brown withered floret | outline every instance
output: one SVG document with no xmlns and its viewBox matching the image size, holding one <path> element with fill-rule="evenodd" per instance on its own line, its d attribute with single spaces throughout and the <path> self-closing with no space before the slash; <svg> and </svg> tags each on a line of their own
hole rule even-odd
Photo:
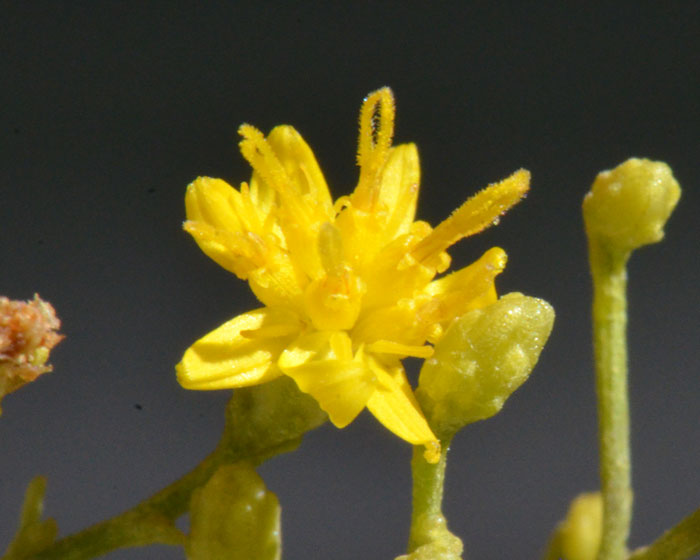
<svg viewBox="0 0 700 560">
<path fill-rule="evenodd" d="M 52 367 L 46 363 L 51 349 L 65 337 L 56 332 L 60 327 L 60 322 L 52 305 L 35 295 L 33 300 L 27 302 L 11 300 L 5 297 L 0 297 L 0 398 L 6 394 L 37 378 L 41 374 L 51 371 Z"/>
</svg>

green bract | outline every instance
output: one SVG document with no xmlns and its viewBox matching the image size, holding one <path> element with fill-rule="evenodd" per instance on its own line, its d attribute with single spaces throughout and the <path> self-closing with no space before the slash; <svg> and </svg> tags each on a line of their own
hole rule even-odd
<svg viewBox="0 0 700 560">
<path fill-rule="evenodd" d="M 27 488 L 20 518 L 20 526 L 14 538 L 3 557 L 4 560 L 12 560 L 27 557 L 42 551 L 53 543 L 58 532 L 58 526 L 53 518 L 42 520 L 44 496 L 47 482 L 45 477 L 37 476 L 31 480 Z"/>
<path fill-rule="evenodd" d="M 471 311 L 454 322 L 437 345 L 433 357 L 425 361 L 420 374 L 417 395 L 434 429 L 444 437 L 449 437 L 465 425 L 494 415 L 501 409 L 507 397 L 525 381 L 535 364 L 552 328 L 554 317 L 553 308 L 545 301 L 512 292 L 485 308 Z"/>
</svg>

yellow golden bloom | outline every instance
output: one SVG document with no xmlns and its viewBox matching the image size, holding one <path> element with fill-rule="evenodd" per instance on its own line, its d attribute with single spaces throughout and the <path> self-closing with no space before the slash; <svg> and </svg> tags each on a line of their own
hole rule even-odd
<svg viewBox="0 0 700 560">
<path fill-rule="evenodd" d="M 358 160 L 361 176 L 354 192 L 333 202 L 324 178 L 310 148 L 292 126 L 278 126 L 266 137 L 251 125 L 240 126 L 240 150 L 254 169 L 251 181 L 236 190 L 220 179 L 199 178 L 188 187 L 186 198 L 187 221 L 184 226 L 207 255 L 245 281 L 265 307 L 235 317 L 193 344 L 177 366 L 178 380 L 187 389 L 235 388 L 267 382 L 282 374 L 292 377 L 301 390 L 313 396 L 335 425 L 344 428 L 366 407 L 390 431 L 412 444 L 426 446 L 426 459 L 435 462 L 441 450 L 417 403 L 400 360 L 406 357 L 429 358 L 433 344 L 456 317 L 496 301 L 494 278 L 505 267 L 506 255 L 499 247 L 488 250 L 476 263 L 435 280 L 436 275 L 445 271 L 451 261 L 445 250 L 459 239 L 485 229 L 527 192 L 530 174 L 524 169 L 476 194 L 434 229 L 424 221 L 414 221 L 420 171 L 415 144 L 392 146 L 394 106 L 392 91 L 385 87 L 367 96 L 361 109 Z"/>
</svg>

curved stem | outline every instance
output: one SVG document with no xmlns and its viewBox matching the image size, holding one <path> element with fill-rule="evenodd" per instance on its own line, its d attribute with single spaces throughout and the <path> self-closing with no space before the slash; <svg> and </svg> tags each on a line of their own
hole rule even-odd
<svg viewBox="0 0 700 560">
<path fill-rule="evenodd" d="M 186 537 L 172 523 L 189 509 L 190 498 L 194 490 L 206 483 L 219 466 L 243 460 L 258 464 L 273 456 L 296 449 L 304 433 L 322 424 L 327 418 L 312 398 L 300 392 L 291 379 L 284 377 L 266 384 L 235 391 L 227 406 L 224 432 L 216 449 L 191 471 L 179 479 L 129 510 L 115 517 L 96 524 L 80 532 L 57 541 L 39 553 L 26 556 L 21 560 L 84 560 L 105 554 L 118 548 L 156 544 L 183 545 Z"/>
<path fill-rule="evenodd" d="M 175 529 L 172 522 L 188 509 L 189 499 L 193 491 L 206 482 L 224 459 L 223 447 L 219 447 L 191 471 L 154 495 L 140 503 L 130 510 L 60 540 L 40 553 L 32 556 L 32 560 L 82 560 L 102 555 L 118 548 L 149 545 L 157 543 L 162 544 L 182 545 L 185 537 Z"/>
<path fill-rule="evenodd" d="M 627 381 L 627 357 L 626 326 L 627 322 L 626 293 L 627 276 L 625 267 L 630 253 L 615 252 L 592 236 L 589 240 L 589 253 L 594 292 L 593 305 L 593 329 L 598 405 L 601 486 L 604 506 L 603 532 L 598 560 L 623 560 L 627 554 L 626 544 L 631 523 L 632 501 L 630 458 L 629 413 Z"/>
</svg>

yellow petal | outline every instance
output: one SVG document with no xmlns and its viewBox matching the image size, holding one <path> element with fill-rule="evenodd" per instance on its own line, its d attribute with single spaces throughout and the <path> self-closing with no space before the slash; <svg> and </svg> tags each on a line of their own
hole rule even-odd
<svg viewBox="0 0 700 560">
<path fill-rule="evenodd" d="M 391 148 L 386 164 L 383 169 L 380 182 L 379 201 L 379 207 L 388 214 L 386 221 L 385 235 L 387 236 L 387 242 L 402 234 L 408 233 L 411 224 L 414 220 L 420 180 L 420 167 L 417 149 L 414 144 L 405 144 Z"/>
<path fill-rule="evenodd" d="M 234 210 L 234 198 L 240 197 L 240 193 L 223 180 L 206 177 L 199 177 L 187 187 L 185 202 L 187 219 L 191 221 L 204 222 L 215 228 L 231 232 L 244 230 L 240 218 Z"/>
<path fill-rule="evenodd" d="M 410 233 L 398 237 L 383 247 L 375 254 L 368 250 L 369 243 L 364 244 L 364 256 L 366 263 L 362 269 L 362 275 L 367 287 L 367 291 L 364 297 L 363 306 L 368 309 L 382 306 L 391 305 L 403 298 L 411 298 L 433 279 L 437 270 L 433 267 L 427 267 L 410 258 L 410 252 L 417 243 L 432 230 L 426 222 L 413 222 Z M 362 252 L 363 248 L 360 244 L 356 250 Z M 404 266 L 407 260 L 411 261 L 408 266 Z"/>
<path fill-rule="evenodd" d="M 425 289 L 424 293 L 432 298 L 419 311 L 419 316 L 425 321 L 432 323 L 449 323 L 454 319 L 474 309 L 479 309 L 497 301 L 497 296 L 494 281 L 495 277 L 504 269 L 507 259 L 505 252 L 501 248 L 495 247 L 486 251 L 479 260 L 468 266 L 430 283 Z"/>
<path fill-rule="evenodd" d="M 183 228 L 192 236 L 202 251 L 219 265 L 243 279 L 247 279 L 251 272 L 265 265 L 265 255 L 269 250 L 261 237 L 249 232 L 234 232 L 218 229 L 203 221 L 188 221 L 183 224 Z"/>
<path fill-rule="evenodd" d="M 351 341 L 345 332 L 313 332 L 301 337 L 283 352 L 278 362 L 281 371 L 294 379 L 300 389 L 315 398 L 323 410 L 327 412 L 334 425 L 340 428 L 345 427 L 361 412 L 375 388 L 372 374 L 365 365 L 360 351 L 356 357 L 352 356 Z"/>
<path fill-rule="evenodd" d="M 221 180 L 201 177 L 188 186 L 185 202 L 188 221 L 184 225 L 184 229 L 190 233 L 203 251 L 216 262 L 242 279 L 246 279 L 251 271 L 265 264 L 265 254 L 270 249 L 264 241 L 265 233 L 266 211 L 258 208 L 250 193 L 248 186 L 244 182 L 240 192 Z"/>
<path fill-rule="evenodd" d="M 423 262 L 436 258 L 442 252 L 461 238 L 473 235 L 496 223 L 501 215 L 523 198 L 529 188 L 530 175 L 528 171 L 521 169 L 499 183 L 490 185 L 469 199 L 447 219 L 441 223 L 424 239 L 415 247 L 412 253 L 416 260 Z"/>
<path fill-rule="evenodd" d="M 281 374 L 274 363 L 283 349 L 297 334 L 301 327 L 296 315 L 288 311 L 263 308 L 243 314 L 225 323 L 196 342 L 186 351 L 181 362 L 176 367 L 178 380 L 183 387 L 190 389 L 217 389 L 241 387 L 267 382 Z"/>
<path fill-rule="evenodd" d="M 421 346 L 426 341 L 429 325 L 423 323 L 417 313 L 419 302 L 411 299 L 403 299 L 395 305 L 379 308 L 360 317 L 352 332 L 353 342 L 369 344 L 382 340 L 389 340 L 399 344 L 414 346 Z"/>
<path fill-rule="evenodd" d="M 408 345 L 386 340 L 378 340 L 366 346 L 368 351 L 374 353 L 381 353 L 399 356 L 400 358 L 409 357 L 414 357 L 426 359 L 432 356 L 433 352 L 433 348 L 428 345 Z"/>
<path fill-rule="evenodd" d="M 397 364 L 390 368 L 371 358 L 368 362 L 373 372 L 381 378 L 376 390 L 368 400 L 367 406 L 370 411 L 383 425 L 396 435 L 414 445 L 422 445 L 426 446 L 425 457 L 428 462 L 434 463 L 438 461 L 440 456 L 440 443 L 430 428 L 414 396 L 401 365 Z"/>
<path fill-rule="evenodd" d="M 318 212 L 322 213 L 327 220 L 332 215 L 333 203 L 324 177 L 311 149 L 301 136 L 292 126 L 282 125 L 274 128 L 267 137 L 267 141 L 285 170 L 286 174 L 294 189 L 308 201 L 316 206 Z"/>
<path fill-rule="evenodd" d="M 251 289 L 258 299 L 268 307 L 277 308 L 289 308 L 298 311 L 303 310 L 303 294 L 308 280 L 301 271 L 297 268 L 295 263 L 287 252 L 270 248 L 265 255 L 265 265 L 251 272 L 249 276 L 249 282 Z"/>
</svg>

